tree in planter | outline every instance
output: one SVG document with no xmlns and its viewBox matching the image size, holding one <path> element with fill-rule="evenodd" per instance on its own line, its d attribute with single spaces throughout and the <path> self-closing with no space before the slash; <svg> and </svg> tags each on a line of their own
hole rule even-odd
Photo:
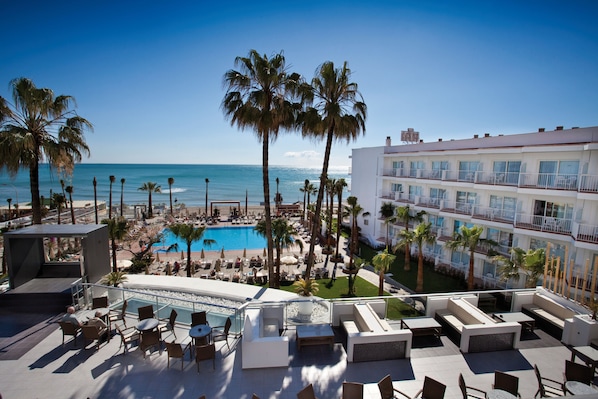
<svg viewBox="0 0 598 399">
<path fill-rule="evenodd" d="M 175 236 L 182 239 L 186 241 L 187 247 L 187 277 L 192 277 L 191 264 L 191 249 L 192 243 L 198 241 L 202 239 L 206 229 L 206 227 L 204 226 L 196 228 L 193 225 L 184 223 L 178 223 L 170 226 L 169 229 Z M 216 244 L 216 241 L 212 239 L 203 239 L 203 245 L 210 246 Z"/>
<path fill-rule="evenodd" d="M 379 253 L 372 258 L 372 263 L 375 269 L 379 275 L 379 285 L 378 296 L 384 296 L 384 276 L 386 272 L 390 269 L 390 267 L 395 260 L 396 256 L 392 254 L 388 253 L 388 248 L 385 248 L 384 251 Z"/>
<path fill-rule="evenodd" d="M 536 287 L 539 279 L 543 274 L 546 260 L 545 248 L 539 248 L 535 250 L 530 249 L 526 252 L 523 248 L 515 247 L 510 249 L 511 257 L 506 257 L 502 255 L 496 255 L 491 259 L 499 265 L 498 273 L 502 281 L 506 281 L 510 280 L 519 281 L 521 273 L 526 274 L 525 288 L 531 288 Z"/>
<path fill-rule="evenodd" d="M 122 271 L 114 271 L 104 276 L 100 282 L 105 285 L 116 287 L 123 282 L 125 282 L 127 279 L 126 273 Z"/>
<path fill-rule="evenodd" d="M 484 230 L 482 226 L 476 225 L 469 227 L 462 225 L 459 230 L 454 232 L 452 240 L 448 241 L 445 245 L 448 249 L 455 250 L 462 248 L 469 252 L 469 271 L 467 283 L 467 290 L 474 290 L 474 256 L 475 250 L 479 245 L 494 246 L 498 245 L 495 241 L 485 238 L 480 238 Z"/>
<path fill-rule="evenodd" d="M 102 224 L 106 224 L 108 227 L 108 234 L 111 241 L 112 257 L 112 265 L 113 273 L 118 272 L 117 265 L 117 246 L 116 241 L 121 240 L 125 237 L 128 231 L 128 224 L 124 218 L 118 217 L 120 218 L 106 219 L 102 220 Z"/>
<path fill-rule="evenodd" d="M 308 278 L 306 279 L 300 278 L 292 284 L 295 288 L 295 292 L 300 296 L 305 297 L 309 297 L 314 295 L 318 293 L 319 289 L 319 285 L 314 279 Z"/>
<path fill-rule="evenodd" d="M 424 211 L 420 211 L 413 215 L 412 216 L 411 211 L 409 205 L 405 205 L 407 206 L 398 207 L 396 211 L 397 211 L 397 221 L 401 222 L 405 227 L 405 231 L 409 232 L 409 224 L 412 222 L 423 222 L 423 216 L 427 213 Z M 404 248 L 405 252 L 405 257 L 404 268 L 405 272 L 410 270 L 410 244 L 408 243 Z"/>
</svg>

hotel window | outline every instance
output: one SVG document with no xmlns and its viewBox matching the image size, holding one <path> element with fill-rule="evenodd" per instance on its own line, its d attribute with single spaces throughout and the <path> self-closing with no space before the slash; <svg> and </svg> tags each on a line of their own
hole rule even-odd
<svg viewBox="0 0 598 399">
<path fill-rule="evenodd" d="M 409 200 L 411 201 L 415 201 L 415 198 L 418 196 L 422 196 L 422 186 L 414 186 L 410 185 L 409 188 Z"/>
<path fill-rule="evenodd" d="M 442 235 L 442 233 L 441 229 L 443 228 L 444 222 L 444 217 L 439 216 L 428 213 L 427 215 L 427 219 L 429 223 L 431 223 L 432 232 L 436 234 L 437 235 Z"/>
<path fill-rule="evenodd" d="M 401 176 L 402 174 L 403 165 L 403 161 L 393 161 L 392 163 L 393 175 L 396 176 Z"/>
<path fill-rule="evenodd" d="M 498 183 L 499 182 L 506 182 L 512 184 L 518 184 L 521 165 L 521 161 L 495 161 L 493 165 L 493 172 Z"/>
<path fill-rule="evenodd" d="M 424 161 L 411 161 L 410 164 L 410 177 L 414 177 L 415 178 L 419 177 L 418 170 L 422 170 L 426 167 Z"/>
<path fill-rule="evenodd" d="M 579 161 L 574 160 L 572 161 L 558 161 L 540 161 L 539 168 L 538 185 L 542 187 L 548 187 L 559 186 L 562 184 L 571 184 L 574 180 L 576 181 L 579 168 Z"/>
<path fill-rule="evenodd" d="M 445 198 L 446 193 L 445 189 L 434 188 L 430 188 L 430 201 L 431 205 L 438 206 L 440 205 L 440 201 Z"/>
<path fill-rule="evenodd" d="M 476 193 L 474 192 L 457 191 L 456 198 L 456 209 L 462 211 L 469 213 L 472 207 L 476 202 Z"/>
<path fill-rule="evenodd" d="M 459 164 L 459 175 L 458 177 L 460 181 L 469 181 L 473 182 L 475 177 L 475 173 L 478 169 L 479 165 L 479 161 L 460 161 Z"/>
<path fill-rule="evenodd" d="M 486 261 L 484 261 L 483 270 L 483 276 L 487 278 L 493 278 L 497 277 L 496 274 L 496 264 Z"/>
<path fill-rule="evenodd" d="M 564 259 L 565 253 L 565 246 L 561 244 L 551 241 L 551 248 L 550 253 L 546 256 Z M 541 248 L 546 249 L 547 241 L 542 240 L 531 237 L 529 246 L 531 250 L 535 250 Z"/>
<path fill-rule="evenodd" d="M 398 192 L 402 192 L 402 184 L 394 183 L 392 183 L 391 186 L 391 191 L 395 193 Z"/>
<path fill-rule="evenodd" d="M 488 228 L 487 233 L 487 238 L 492 240 L 498 243 L 499 247 L 497 250 L 501 253 L 506 254 L 513 244 L 513 234 L 508 232 L 497 229 L 492 228 Z"/>
<path fill-rule="evenodd" d="M 454 232 L 459 232 L 460 228 L 463 226 L 465 226 L 469 228 L 471 228 L 475 225 L 472 223 L 467 223 L 459 220 L 455 220 L 453 224 Z"/>
<path fill-rule="evenodd" d="M 453 251 L 451 255 L 451 263 L 454 265 L 458 265 L 465 266 L 469 264 L 469 254 L 465 252 L 461 252 L 460 250 L 458 251 Z"/>
<path fill-rule="evenodd" d="M 516 198 L 512 197 L 504 197 L 493 195 L 491 195 L 490 200 L 490 208 L 496 212 L 494 216 L 497 217 L 508 220 L 513 220 L 516 212 Z"/>
<path fill-rule="evenodd" d="M 534 216 L 550 217 L 560 219 L 565 219 L 570 220 L 573 216 L 573 204 L 556 203 L 547 201 L 540 200 L 536 200 L 534 206 Z"/>
</svg>

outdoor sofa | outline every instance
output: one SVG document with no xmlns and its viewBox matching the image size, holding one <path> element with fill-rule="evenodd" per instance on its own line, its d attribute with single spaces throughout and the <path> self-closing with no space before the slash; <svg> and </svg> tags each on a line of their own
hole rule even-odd
<svg viewBox="0 0 598 399">
<path fill-rule="evenodd" d="M 286 336 L 280 336 L 279 332 L 282 325 L 282 307 L 266 307 L 262 308 L 247 308 L 245 311 L 245 316 L 242 340 L 242 369 L 254 368 L 285 367 L 289 365 L 289 338 Z"/>
</svg>

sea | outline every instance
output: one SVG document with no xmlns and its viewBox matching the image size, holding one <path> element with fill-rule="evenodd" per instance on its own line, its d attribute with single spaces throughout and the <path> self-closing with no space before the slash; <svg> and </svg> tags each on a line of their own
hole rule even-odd
<svg viewBox="0 0 598 399">
<path fill-rule="evenodd" d="M 125 205 L 147 204 L 148 193 L 139 189 L 144 183 L 151 182 L 158 184 L 163 192 L 152 194 L 152 202 L 155 206 L 169 203 L 169 191 L 168 178 L 173 177 L 172 196 L 174 205 L 184 205 L 188 207 L 204 207 L 206 195 L 206 178 L 210 181 L 207 185 L 208 201 L 240 201 L 242 208 L 246 201 L 249 206 L 263 204 L 262 165 L 205 165 L 161 164 L 100 164 L 82 163 L 76 165 L 71 175 L 61 175 L 46 164 L 41 165 L 39 174 L 40 186 L 40 195 L 49 198 L 52 192 L 62 192 L 60 181 L 64 180 L 65 186 L 73 186 L 73 200 L 94 200 L 93 179 L 97 180 L 97 200 L 109 203 L 110 179 L 111 174 L 116 178 L 112 188 L 112 200 L 113 206 L 120 204 L 121 188 L 121 179 L 125 179 L 123 190 L 123 201 Z M 300 190 L 307 179 L 318 188 L 321 168 L 303 168 L 287 166 L 269 166 L 271 202 L 273 203 L 277 188 L 276 179 L 279 179 L 278 192 L 282 195 L 283 203 L 303 202 L 303 194 Z M 22 170 L 13 178 L 3 168 L 0 172 L 0 205 L 7 206 L 6 200 L 11 197 L 13 206 L 17 201 L 24 205 L 31 201 L 29 174 L 29 170 Z M 331 169 L 328 174 L 330 178 L 344 178 L 348 185 L 346 191 L 350 191 L 350 176 L 347 168 Z"/>
</svg>

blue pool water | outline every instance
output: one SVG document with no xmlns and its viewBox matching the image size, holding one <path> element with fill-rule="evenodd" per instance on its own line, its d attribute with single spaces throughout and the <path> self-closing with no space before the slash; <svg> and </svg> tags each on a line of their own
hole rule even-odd
<svg viewBox="0 0 598 399">
<path fill-rule="evenodd" d="M 203 249 L 206 251 L 214 251 L 224 249 L 226 250 L 261 249 L 267 246 L 265 238 L 256 233 L 253 226 L 249 227 L 243 226 L 237 227 L 229 227 L 207 228 L 202 239 L 193 243 L 191 248 L 192 252 L 198 252 Z M 177 238 L 167 229 L 163 230 L 164 240 L 154 245 L 157 247 L 168 247 L 177 242 L 179 251 L 187 251 L 187 245 L 185 241 Z M 203 244 L 203 239 L 212 239 L 217 242 L 209 247 Z"/>
</svg>

